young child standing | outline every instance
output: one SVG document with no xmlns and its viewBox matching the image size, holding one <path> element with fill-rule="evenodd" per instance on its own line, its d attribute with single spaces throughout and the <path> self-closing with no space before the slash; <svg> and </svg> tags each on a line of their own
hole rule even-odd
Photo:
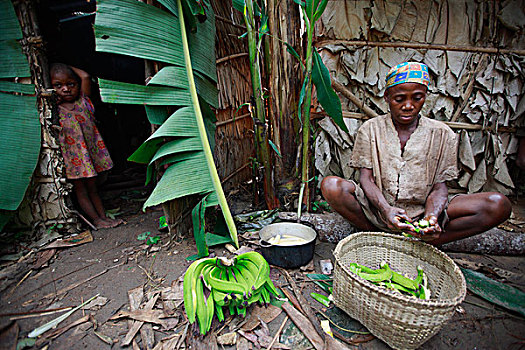
<svg viewBox="0 0 525 350">
<path fill-rule="evenodd" d="M 59 137 L 59 141 L 66 169 L 66 177 L 72 181 L 74 191 L 81 209 L 89 216 L 97 228 L 107 228 L 114 227 L 120 224 L 123 220 L 114 220 L 107 217 L 96 184 L 97 173 L 111 169 L 113 164 L 107 149 L 95 124 L 94 113 L 94 108 L 89 98 L 91 90 L 91 83 L 89 74 L 79 69 L 60 63 L 56 63 L 51 66 L 50 72 L 52 85 L 56 93 L 61 131 Z"/>
</svg>

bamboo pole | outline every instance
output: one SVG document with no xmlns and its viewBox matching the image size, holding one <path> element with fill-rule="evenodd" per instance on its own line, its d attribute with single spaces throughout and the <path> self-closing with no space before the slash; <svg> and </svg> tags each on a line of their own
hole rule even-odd
<svg viewBox="0 0 525 350">
<path fill-rule="evenodd" d="M 525 56 L 525 50 L 521 49 L 507 49 L 491 47 L 484 47 L 462 46 L 438 44 L 428 44 L 408 42 L 382 42 L 368 41 L 346 40 L 324 40 L 316 43 L 316 47 L 322 47 L 330 45 L 366 46 L 371 47 L 409 48 L 416 49 L 434 50 L 453 51 L 496 54 L 516 54 L 521 56 Z"/>
<path fill-rule="evenodd" d="M 245 10 L 244 15 L 247 31 L 251 79 L 253 93 L 254 107 L 254 121 L 256 149 L 257 161 L 260 162 L 263 168 L 263 188 L 265 200 L 268 209 L 274 209 L 279 206 L 279 202 L 275 194 L 274 186 L 272 160 L 268 141 L 269 137 L 269 131 L 266 117 L 261 80 L 259 52 L 261 43 L 255 30 L 256 29 L 255 14 L 253 6 L 253 0 L 247 0 L 245 3 Z"/>
<path fill-rule="evenodd" d="M 494 130 L 494 127 L 484 127 L 478 124 L 473 124 L 461 122 L 442 121 L 452 129 L 465 130 L 470 130 L 474 131 L 479 130 L 487 131 Z M 350 119 L 367 120 L 373 118 L 368 115 L 363 113 L 352 112 L 342 111 L 343 118 Z M 499 132 L 513 133 L 517 133 L 517 128 L 504 126 L 499 126 L 498 129 Z M 323 112 L 312 112 L 314 118 L 325 117 L 329 116 Z"/>
</svg>

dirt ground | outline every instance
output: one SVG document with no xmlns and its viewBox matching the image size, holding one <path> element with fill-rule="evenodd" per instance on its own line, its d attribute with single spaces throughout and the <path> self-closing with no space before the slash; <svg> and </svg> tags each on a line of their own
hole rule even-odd
<svg viewBox="0 0 525 350">
<path fill-rule="evenodd" d="M 89 322 L 69 330 L 48 343 L 32 348 L 65 349 L 121 349 L 120 343 L 128 330 L 128 322 L 124 319 L 110 320 L 110 317 L 123 310 L 129 310 L 128 291 L 143 285 L 145 293 L 175 284 L 190 263 L 185 258 L 196 253 L 193 237 L 186 237 L 179 242 L 166 245 L 169 235 L 158 231 L 158 220 L 162 213 L 160 208 L 141 213 L 139 202 L 127 201 L 122 217 L 127 222 L 117 228 L 92 231 L 93 241 L 79 246 L 59 249 L 48 263 L 34 272 L 28 264 L 22 276 L 32 271 L 20 284 L 21 278 L 13 282 L 4 291 L 0 299 L 0 327 L 4 328 L 15 320 L 19 327 L 19 340 L 24 339 L 31 330 L 62 314 L 58 313 L 43 316 L 22 318 L 30 311 L 54 309 L 77 305 L 98 294 L 108 299 L 105 304 L 85 311 L 77 311 L 58 326 L 64 326 L 90 313 L 97 324 L 96 332 Z M 420 349 L 519 349 L 524 347 L 525 319 L 521 316 L 496 306 L 470 293 L 451 319 L 436 335 L 423 345 Z M 451 253 L 451 258 L 471 261 L 493 269 L 498 268 L 511 272 L 506 282 L 525 291 L 525 258 L 521 256 L 497 256 Z M 296 350 L 313 348 L 287 320 L 278 341 Z M 184 320 L 181 306 L 175 312 L 173 319 L 176 326 L 167 331 L 154 326 L 153 331 L 156 342 L 184 329 Z M 303 271 L 299 269 L 288 271 L 302 289 L 303 294 L 314 308 L 323 307 L 309 296 L 315 289 L 315 284 L 304 282 Z M 317 241 L 313 265 L 315 272 L 320 273 L 319 260 L 333 259 L 332 252 L 336 245 Z M 365 330 L 357 323 L 332 307 L 324 312 L 352 330 Z M 359 349 L 388 349 L 387 345 L 377 338 L 358 345 Z M 146 245 L 136 237 L 145 231 L 161 238 L 159 243 L 152 245 Z M 276 333 L 285 317 L 284 312 L 268 324 L 271 337 Z M 221 246 L 211 251 L 218 256 L 230 254 Z M 217 325 L 220 334 L 227 333 L 229 328 Z M 139 334 L 137 338 L 139 347 L 143 348 Z M 353 335 L 342 331 L 342 335 L 349 338 Z M 0 349 L 9 348 L 6 344 L 0 344 Z M 102 339 L 107 341 L 116 340 L 111 346 Z M 281 276 L 277 284 L 285 282 Z M 71 288 L 75 283 L 80 284 L 75 288 Z"/>
</svg>

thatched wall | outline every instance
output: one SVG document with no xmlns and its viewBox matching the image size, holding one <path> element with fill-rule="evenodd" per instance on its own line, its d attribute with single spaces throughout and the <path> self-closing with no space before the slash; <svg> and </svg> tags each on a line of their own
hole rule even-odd
<svg viewBox="0 0 525 350">
<path fill-rule="evenodd" d="M 241 13 L 233 9 L 230 2 L 229 6 L 223 1 L 213 1 L 212 5 L 216 15 L 216 26 L 217 30 L 216 43 L 217 68 L 219 97 L 219 108 L 216 112 L 217 117 L 216 144 L 214 156 L 220 177 L 226 190 L 236 187 L 235 185 L 251 178 L 251 170 L 249 158 L 253 156 L 254 151 L 253 130 L 253 122 L 246 106 L 239 109 L 243 104 L 250 102 L 251 94 L 251 83 L 246 40 L 238 38 L 245 32 L 244 20 Z"/>
<path fill-rule="evenodd" d="M 212 2 L 216 17 L 217 36 L 216 43 L 217 69 L 220 107 L 217 113 L 217 123 L 215 157 L 221 179 L 226 179 L 224 185 L 226 190 L 236 188 L 238 184 L 253 177 L 250 157 L 254 157 L 253 121 L 247 106 L 239 107 L 252 101 L 252 91 L 246 38 L 239 38 L 246 30 L 242 14 L 231 7 L 231 1 L 217 1 Z M 267 92 L 266 107 L 271 140 L 279 150 L 282 157 L 274 157 L 276 184 L 280 183 L 294 172 L 297 152 L 297 100 L 302 83 L 298 61 L 288 53 L 283 41 L 288 43 L 301 53 L 300 43 L 299 6 L 292 2 L 269 2 L 267 10 L 269 17 L 269 28 L 274 37 L 267 37 L 263 47 L 268 54 L 262 58 L 263 85 Z"/>
<path fill-rule="evenodd" d="M 385 76 L 390 67 L 408 60 L 423 62 L 429 66 L 431 78 L 428 97 L 422 113 L 430 117 L 447 122 L 460 136 L 459 160 L 461 171 L 459 180 L 454 184 L 456 192 L 473 192 L 495 190 L 508 194 L 514 191 L 517 174 L 514 164 L 518 141 L 515 131 L 524 127 L 525 95 L 523 87 L 525 83 L 525 63 L 523 59 L 525 51 L 525 17 L 522 0 L 501 2 L 462 0 L 416 1 L 418 2 L 370 0 L 366 1 L 330 1 L 317 28 L 316 44 L 333 78 L 357 97 L 353 102 L 340 94 L 348 126 L 351 131 L 349 135 L 338 132 L 329 120 L 320 121 L 322 130 L 316 140 L 316 167 L 323 176 L 335 174 L 351 177 L 356 174 L 348 165 L 356 129 L 373 113 L 382 114 L 387 112 L 387 105 L 383 98 L 385 87 Z M 372 109 L 365 114 L 358 106 L 361 102 Z"/>
</svg>

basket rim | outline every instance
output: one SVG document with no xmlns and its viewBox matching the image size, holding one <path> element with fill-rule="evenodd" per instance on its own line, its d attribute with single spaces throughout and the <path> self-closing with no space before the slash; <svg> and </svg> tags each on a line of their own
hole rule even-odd
<svg viewBox="0 0 525 350">
<path fill-rule="evenodd" d="M 364 287 L 370 288 L 375 292 L 394 299 L 402 303 L 428 307 L 447 307 L 459 305 L 464 299 L 466 295 L 466 282 L 463 274 L 455 262 L 447 255 L 435 247 L 429 244 L 403 236 L 382 232 L 359 232 L 350 235 L 339 242 L 333 252 L 336 262 L 346 273 L 352 280 Z M 460 278 L 460 290 L 458 296 L 452 299 L 438 300 L 432 299 L 424 300 L 402 295 L 391 290 L 378 286 L 367 280 L 360 278 L 339 262 L 340 258 L 340 251 L 343 245 L 349 241 L 364 236 L 372 236 L 381 236 L 422 245 L 424 245 L 426 249 L 430 249 L 453 266 L 453 272 Z"/>
</svg>

